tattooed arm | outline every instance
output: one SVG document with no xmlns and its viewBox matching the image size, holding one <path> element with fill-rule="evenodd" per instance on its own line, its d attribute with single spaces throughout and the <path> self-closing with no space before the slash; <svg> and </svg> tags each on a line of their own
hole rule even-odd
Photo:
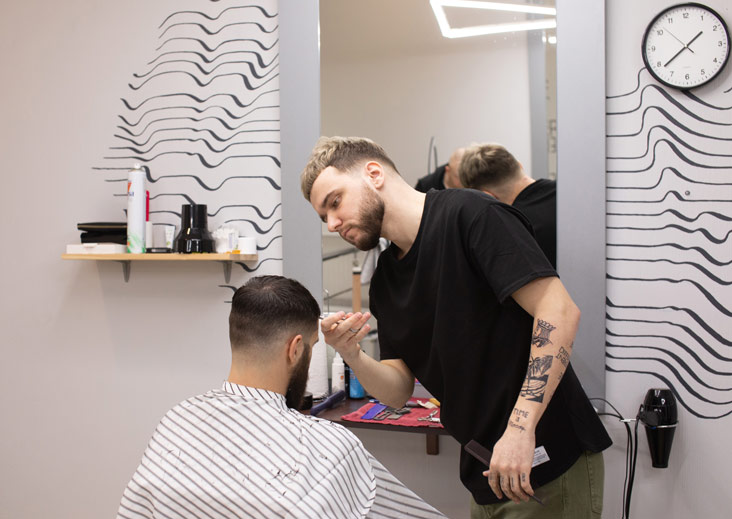
<svg viewBox="0 0 732 519">
<path fill-rule="evenodd" d="M 528 500 L 533 493 L 529 480 L 535 446 L 535 429 L 567 367 L 579 321 L 580 312 L 558 278 L 550 277 L 535 280 L 516 291 L 511 297 L 534 318 L 529 361 L 525 378 L 505 432 L 494 447 L 489 471 L 483 474 L 488 476 L 489 484 L 496 495 L 500 498 L 504 495 L 515 501 Z"/>
</svg>

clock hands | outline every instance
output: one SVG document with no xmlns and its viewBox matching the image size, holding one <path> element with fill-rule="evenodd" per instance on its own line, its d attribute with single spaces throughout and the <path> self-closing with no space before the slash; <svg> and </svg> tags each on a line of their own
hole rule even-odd
<svg viewBox="0 0 732 519">
<path fill-rule="evenodd" d="M 664 30 L 680 43 L 685 47 L 683 48 L 688 48 L 688 44 L 684 44 L 682 40 L 681 40 L 677 37 L 667 28 Z M 693 50 L 689 48 L 689 49 L 693 54 Z"/>
<path fill-rule="evenodd" d="M 687 49 L 693 53 L 693 50 L 689 47 L 697 38 L 703 34 L 703 31 L 700 31 L 697 35 L 692 38 L 687 44 L 685 44 L 676 38 L 673 34 L 669 33 L 670 34 L 684 45 L 681 49 L 664 64 L 664 67 L 666 67 L 677 57 L 685 50 Z"/>
</svg>

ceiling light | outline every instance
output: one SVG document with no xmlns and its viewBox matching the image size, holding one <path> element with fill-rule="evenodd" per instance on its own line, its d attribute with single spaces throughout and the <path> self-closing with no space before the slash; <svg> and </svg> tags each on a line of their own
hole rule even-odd
<svg viewBox="0 0 732 519">
<path fill-rule="evenodd" d="M 521 31 L 548 29 L 556 28 L 556 18 L 551 18 L 521 22 L 496 24 L 457 28 L 451 28 L 443 7 L 452 7 L 467 8 L 536 14 L 555 15 L 557 10 L 552 7 L 540 7 L 536 6 L 490 2 L 485 2 L 473 0 L 430 0 L 430 3 L 443 36 L 449 38 L 456 38 Z"/>
</svg>

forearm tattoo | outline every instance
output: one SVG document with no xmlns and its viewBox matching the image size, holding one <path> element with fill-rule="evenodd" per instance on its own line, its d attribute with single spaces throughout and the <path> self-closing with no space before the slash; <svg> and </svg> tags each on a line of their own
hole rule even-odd
<svg viewBox="0 0 732 519">
<path fill-rule="evenodd" d="M 548 372 L 552 365 L 553 358 L 552 354 L 540 357 L 530 357 L 528 369 L 520 394 L 529 400 L 541 403 L 544 397 L 549 376 Z"/>
<path fill-rule="evenodd" d="M 510 419 L 508 425 L 524 433 L 526 430 L 525 426 L 521 424 L 522 420 L 528 419 L 529 413 L 528 411 L 517 408 L 514 408 Z"/>
<path fill-rule="evenodd" d="M 550 333 L 557 328 L 550 323 L 539 319 L 531 340 L 531 345 L 536 346 L 540 348 L 548 345 L 553 343 L 550 339 Z"/>
<path fill-rule="evenodd" d="M 566 368 L 569 362 L 569 360 L 570 354 L 562 347 L 560 347 L 560 349 L 556 357 L 561 363 L 565 368 Z"/>
</svg>

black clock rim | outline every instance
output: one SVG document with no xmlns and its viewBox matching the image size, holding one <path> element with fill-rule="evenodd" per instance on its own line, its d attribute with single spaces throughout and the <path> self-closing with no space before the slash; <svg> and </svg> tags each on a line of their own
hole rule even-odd
<svg viewBox="0 0 732 519">
<path fill-rule="evenodd" d="M 679 90 L 689 90 L 701 87 L 712 81 L 722 72 L 729 60 L 731 52 L 730 49 L 730 33 L 727 25 L 724 19 L 718 12 L 706 5 L 696 2 L 685 2 L 668 7 L 664 9 L 655 16 L 647 26 L 641 44 L 641 54 L 646 70 L 658 81 L 664 85 Z M 657 20 L 670 11 L 681 7 L 696 7 L 704 9 L 716 16 L 720 21 L 724 28 L 727 40 L 727 54 L 717 73 L 701 83 L 693 86 L 687 87 L 680 86 L 669 83 L 658 76 L 654 72 L 648 61 L 645 50 L 647 38 L 651 28 Z"/>
</svg>

